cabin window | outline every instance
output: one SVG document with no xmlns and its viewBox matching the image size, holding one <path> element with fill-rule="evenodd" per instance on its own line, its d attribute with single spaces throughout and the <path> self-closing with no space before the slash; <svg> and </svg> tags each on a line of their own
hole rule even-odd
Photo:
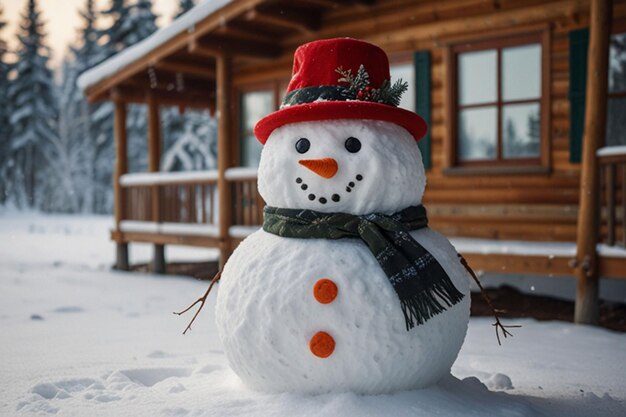
<svg viewBox="0 0 626 417">
<path fill-rule="evenodd" d="M 607 129 L 606 146 L 619 146 L 626 145 L 626 32 L 614 34 L 611 38 L 610 47 L 609 74 L 608 81 L 609 86 L 607 124 Z"/>
<path fill-rule="evenodd" d="M 401 79 L 408 83 L 408 90 L 402 95 L 399 107 L 412 111 L 415 111 L 415 68 L 413 62 L 405 62 L 403 63 L 392 63 L 390 66 L 391 83 L 393 84 L 396 80 Z"/>
<path fill-rule="evenodd" d="M 542 137 L 542 112 L 546 110 L 544 102 L 545 91 L 544 56 L 542 35 L 534 35 L 452 47 L 450 83 L 452 88 L 450 117 L 451 121 L 450 132 L 454 142 L 452 162 L 459 166 L 538 165 L 542 164 L 542 141 L 548 139 Z"/>
<path fill-rule="evenodd" d="M 261 118 L 274 111 L 275 107 L 275 101 L 274 90 L 261 90 L 255 91 L 245 92 L 241 94 L 240 122 L 240 165 L 250 167 L 258 167 L 259 163 L 262 146 L 255 137 L 253 130 L 255 125 Z"/>
</svg>

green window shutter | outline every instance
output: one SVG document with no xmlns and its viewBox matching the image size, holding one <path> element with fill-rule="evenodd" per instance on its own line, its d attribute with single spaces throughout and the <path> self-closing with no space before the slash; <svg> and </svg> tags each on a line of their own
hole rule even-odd
<svg viewBox="0 0 626 417">
<path fill-rule="evenodd" d="M 415 106 L 416 111 L 426 122 L 428 126 L 428 133 L 418 143 L 422 156 L 425 169 L 431 168 L 431 101 L 431 58 L 430 51 L 419 51 L 414 54 L 415 82 L 416 87 L 415 96 L 416 101 Z"/>
<path fill-rule="evenodd" d="M 580 163 L 582 154 L 582 143 L 584 127 L 586 85 L 587 73 L 587 58 L 589 38 L 589 30 L 586 28 L 569 32 L 569 58 L 570 76 L 569 89 L 570 111 L 570 162 Z"/>
</svg>

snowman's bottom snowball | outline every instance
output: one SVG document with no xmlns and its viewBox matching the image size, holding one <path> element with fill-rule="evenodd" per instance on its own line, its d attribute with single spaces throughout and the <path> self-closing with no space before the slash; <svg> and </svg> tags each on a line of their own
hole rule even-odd
<svg viewBox="0 0 626 417">
<path fill-rule="evenodd" d="M 217 326 L 231 367 L 249 387 L 260 391 L 316 393 L 349 391 L 366 394 L 377 394 L 423 387 L 433 384 L 449 372 L 464 340 L 469 318 L 469 277 L 459 262 L 455 250 L 445 238 L 429 229 L 412 232 L 417 240 L 438 259 L 458 289 L 466 295 L 461 302 L 408 332 L 397 296 L 380 267 L 362 242 L 354 239 L 331 240 L 317 239 L 288 239 L 258 231 L 242 242 L 227 263 L 220 282 L 216 310 Z M 328 358 L 317 358 L 309 349 L 309 340 L 320 331 L 329 333 L 337 344 Z M 315 300 L 313 290 L 316 282 L 323 277 L 332 280 L 338 287 L 337 297 L 327 305 Z"/>
</svg>

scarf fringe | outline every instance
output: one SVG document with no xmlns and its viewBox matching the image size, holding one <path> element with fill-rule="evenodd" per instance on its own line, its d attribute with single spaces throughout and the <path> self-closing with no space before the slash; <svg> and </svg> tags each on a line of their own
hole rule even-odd
<svg viewBox="0 0 626 417">
<path fill-rule="evenodd" d="M 447 307 L 454 305 L 462 300 L 464 296 L 454 285 L 446 275 L 446 279 L 432 282 L 428 287 L 420 291 L 409 298 L 400 300 L 402 309 L 405 319 L 407 332 L 417 325 L 421 325 L 434 316 L 446 311 Z M 421 280 L 427 277 L 420 277 Z M 441 301 L 447 305 L 445 307 Z"/>
</svg>

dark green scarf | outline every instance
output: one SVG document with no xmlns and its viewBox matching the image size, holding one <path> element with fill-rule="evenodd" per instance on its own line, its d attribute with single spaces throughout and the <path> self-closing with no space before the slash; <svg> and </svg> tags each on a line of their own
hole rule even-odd
<svg viewBox="0 0 626 417">
<path fill-rule="evenodd" d="M 463 299 L 463 294 L 457 290 L 440 264 L 426 249 L 410 236 L 409 231 L 426 228 L 428 223 L 425 208 L 421 205 L 407 208 L 393 215 L 373 214 L 359 216 L 343 213 L 323 213 L 305 209 L 287 209 L 265 206 L 263 230 L 282 237 L 313 239 L 319 238 L 326 239 L 357 238 L 364 242 L 383 270 L 397 294 L 404 314 L 407 330 L 425 322 Z"/>
</svg>

